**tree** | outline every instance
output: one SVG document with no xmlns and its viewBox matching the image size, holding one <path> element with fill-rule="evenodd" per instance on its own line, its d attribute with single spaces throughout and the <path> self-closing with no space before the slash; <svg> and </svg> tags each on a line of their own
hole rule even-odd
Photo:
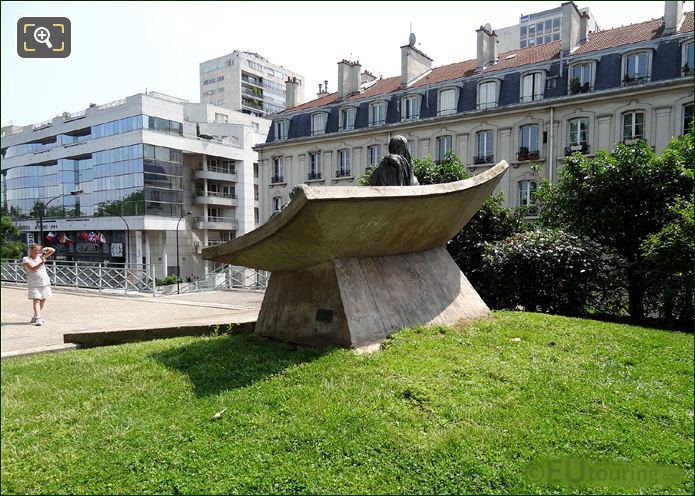
<svg viewBox="0 0 695 496">
<path fill-rule="evenodd" d="M 497 243 L 484 243 L 483 273 L 495 297 L 495 307 L 513 309 L 520 305 L 528 311 L 538 310 L 569 315 L 578 315 L 586 312 L 600 287 L 600 275 L 606 272 L 601 247 L 590 240 L 555 229 L 540 228 L 517 233 Z"/>
<path fill-rule="evenodd" d="M 422 159 L 415 158 L 413 161 L 413 171 L 418 180 L 421 185 L 447 183 L 469 178 L 471 176 L 466 170 L 460 159 L 456 156 L 451 148 L 439 163 L 434 162 L 429 154 Z"/>
<path fill-rule="evenodd" d="M 0 258 L 5 259 L 5 258 L 16 259 L 21 257 L 26 248 L 25 244 L 16 240 L 20 234 L 20 230 L 11 221 L 10 217 L 3 215 L 0 219 Z"/>
<path fill-rule="evenodd" d="M 485 248 L 485 243 L 493 243 L 504 239 L 522 230 L 525 226 L 523 211 L 503 207 L 503 193 L 489 197 L 478 211 L 456 236 L 446 246 L 449 253 L 485 301 L 493 307 L 497 307 L 497 296 L 483 270 L 483 255 Z"/>
<path fill-rule="evenodd" d="M 673 207 L 680 199 L 689 198 L 693 190 L 693 155 L 692 136 L 687 135 L 681 140 L 677 140 L 664 153 L 662 157 L 657 157 L 644 141 L 629 146 L 618 144 L 611 152 L 599 151 L 593 159 L 576 153 L 566 159 L 557 188 L 544 181 L 536 194 L 542 224 L 551 227 L 560 227 L 578 235 L 586 236 L 602 245 L 613 249 L 626 260 L 626 280 L 625 285 L 628 293 L 630 317 L 634 320 L 641 320 L 644 315 L 644 299 L 648 281 L 646 277 L 648 262 L 640 247 L 650 235 L 658 232 L 674 218 Z"/>
<path fill-rule="evenodd" d="M 671 209 L 675 218 L 658 232 L 649 236 L 642 244 L 641 250 L 649 265 L 647 276 L 652 282 L 650 286 L 651 293 L 656 293 L 656 300 L 661 300 L 660 311 L 669 321 L 676 317 L 685 322 L 692 322 L 693 318 L 694 272 L 693 241 L 695 237 L 695 225 L 693 215 L 694 204 L 692 198 L 681 200 Z"/>
</svg>

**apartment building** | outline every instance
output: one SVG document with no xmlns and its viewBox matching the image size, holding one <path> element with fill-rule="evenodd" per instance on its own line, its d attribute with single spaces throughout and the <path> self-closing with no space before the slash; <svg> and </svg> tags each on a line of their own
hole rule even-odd
<svg viewBox="0 0 695 496">
<path fill-rule="evenodd" d="M 568 28 L 572 21 L 572 15 L 563 23 L 564 14 L 568 11 L 560 6 L 555 8 L 534 13 L 520 15 L 518 24 L 495 30 L 497 42 L 497 51 L 502 52 L 522 48 L 537 46 L 561 40 L 562 36 L 569 36 L 568 32 L 563 32 L 563 27 Z M 587 25 L 583 30 L 590 33 L 602 30 L 595 17 L 588 7 L 579 9 L 579 22 L 583 22 Z"/>
<path fill-rule="evenodd" d="M 357 184 L 357 178 L 384 155 L 391 135 L 405 135 L 413 158 L 430 155 L 439 161 L 452 149 L 472 173 L 482 172 L 503 158 L 512 165 L 496 191 L 504 193 L 506 206 L 533 206 L 533 194 L 542 176 L 556 182 L 565 156 L 576 151 L 589 155 L 612 148 L 616 144 L 645 140 L 659 153 L 673 137 L 684 133 L 693 117 L 693 12 L 684 13 L 682 2 L 666 1 L 664 17 L 614 29 L 589 32 L 586 16 L 571 2 L 561 4 L 561 40 L 499 52 L 496 32 L 489 25 L 476 30 L 477 58 L 435 68 L 431 57 L 409 43 L 401 47 L 401 74 L 364 84 L 360 62 L 341 61 L 338 65 L 338 91 L 320 94 L 318 98 L 276 114 L 266 142 L 254 148 L 259 152 L 262 181 L 262 217 L 264 221 L 289 201 L 289 192 L 299 183 L 324 186 Z"/>
<path fill-rule="evenodd" d="M 272 62 L 256 53 L 237 50 L 229 54 L 200 63 L 200 102 L 207 103 L 229 108 L 258 117 L 279 112 L 286 108 L 287 99 L 285 81 L 288 79 L 293 80 L 297 88 L 293 93 L 295 100 L 289 99 L 290 107 L 303 102 L 304 88 L 304 77 Z"/>
<path fill-rule="evenodd" d="M 270 125 L 267 120 L 205 103 L 195 103 L 154 92 L 135 95 L 103 105 L 90 104 L 89 108 L 28 126 L 10 126 L 2 128 L 2 206 L 20 229 L 24 242 L 36 242 L 55 247 L 57 260 L 155 264 L 157 277 L 176 273 L 177 228 L 182 276 L 204 274 L 209 268 L 200 255 L 203 247 L 224 242 L 255 228 L 259 220 L 259 187 L 257 155 L 251 147 L 264 141 Z M 40 218 L 43 213 L 43 240 Z"/>
</svg>

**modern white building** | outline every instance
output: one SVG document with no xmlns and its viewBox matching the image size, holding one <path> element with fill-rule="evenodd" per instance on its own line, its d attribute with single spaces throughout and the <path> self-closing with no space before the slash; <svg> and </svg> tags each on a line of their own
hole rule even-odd
<svg viewBox="0 0 695 496">
<path fill-rule="evenodd" d="M 276 113 L 285 109 L 287 99 L 285 82 L 289 79 L 295 83 L 289 103 L 291 107 L 304 101 L 304 77 L 269 61 L 257 53 L 236 51 L 229 54 L 200 63 L 200 101 L 235 110 L 255 116 L 262 116 Z"/>
<path fill-rule="evenodd" d="M 494 30 L 497 37 L 497 51 L 504 52 L 515 49 L 537 46 L 561 40 L 563 36 L 569 36 L 569 29 L 572 19 L 563 6 L 529 14 L 521 14 L 518 24 Z M 588 7 L 577 9 L 580 16 L 577 21 L 586 23 L 585 32 L 590 33 L 602 30 L 593 14 Z"/>
<path fill-rule="evenodd" d="M 202 275 L 210 268 L 200 255 L 203 247 L 221 243 L 255 228 L 259 220 L 259 188 L 257 154 L 251 147 L 265 141 L 270 121 L 218 106 L 190 102 L 154 92 L 135 95 L 103 105 L 90 104 L 89 108 L 28 126 L 9 126 L 2 129 L 2 206 L 21 230 L 23 241 L 46 244 L 57 248 L 57 259 L 155 264 L 157 277 L 176 273 L 177 223 L 181 276 Z M 39 219 L 44 206 L 43 241 Z"/>
<path fill-rule="evenodd" d="M 658 153 L 676 136 L 684 134 L 693 116 L 693 12 L 683 12 L 683 1 L 665 1 L 664 17 L 613 29 L 591 32 L 585 15 L 571 2 L 561 4 L 561 38 L 557 41 L 499 52 L 496 31 L 488 26 L 477 30 L 477 58 L 434 68 L 432 58 L 410 44 L 400 47 L 401 74 L 378 80 L 364 87 L 360 63 L 343 61 L 338 64 L 338 90 L 275 115 L 266 143 L 258 146 L 262 175 L 262 217 L 264 221 L 289 201 L 290 190 L 299 183 L 322 186 L 356 185 L 358 177 L 387 153 L 388 141 L 395 134 L 406 136 L 412 157 L 440 160 L 452 149 L 472 174 L 483 171 L 502 159 L 512 165 L 495 192 L 503 192 L 506 206 L 524 206 L 533 211 L 533 192 L 543 177 L 556 182 L 565 156 L 577 151 L 589 155 L 612 148 L 615 144 L 646 140 Z"/>
</svg>

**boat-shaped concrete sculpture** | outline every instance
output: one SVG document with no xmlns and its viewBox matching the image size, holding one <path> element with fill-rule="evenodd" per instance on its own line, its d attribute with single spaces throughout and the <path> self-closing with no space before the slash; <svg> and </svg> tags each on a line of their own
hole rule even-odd
<svg viewBox="0 0 695 496">
<path fill-rule="evenodd" d="M 460 231 L 493 191 L 508 167 L 503 161 L 492 168 L 470 179 L 444 184 L 413 186 L 346 186 L 317 187 L 300 185 L 285 208 L 256 230 L 222 245 L 207 248 L 202 252 L 205 259 L 264 270 L 272 272 L 256 326 L 256 334 L 290 342 L 312 345 L 366 346 L 381 341 L 389 334 L 403 327 L 431 323 L 454 323 L 462 319 L 487 315 L 490 311 L 443 247 Z"/>
</svg>

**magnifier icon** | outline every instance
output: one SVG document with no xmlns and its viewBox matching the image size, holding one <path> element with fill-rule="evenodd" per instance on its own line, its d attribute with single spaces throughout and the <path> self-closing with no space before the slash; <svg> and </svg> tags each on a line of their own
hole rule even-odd
<svg viewBox="0 0 695 496">
<path fill-rule="evenodd" d="M 36 42 L 45 44 L 50 49 L 52 49 L 52 44 L 50 41 L 50 32 L 47 28 L 43 27 L 38 27 L 34 32 L 34 38 Z"/>
</svg>

